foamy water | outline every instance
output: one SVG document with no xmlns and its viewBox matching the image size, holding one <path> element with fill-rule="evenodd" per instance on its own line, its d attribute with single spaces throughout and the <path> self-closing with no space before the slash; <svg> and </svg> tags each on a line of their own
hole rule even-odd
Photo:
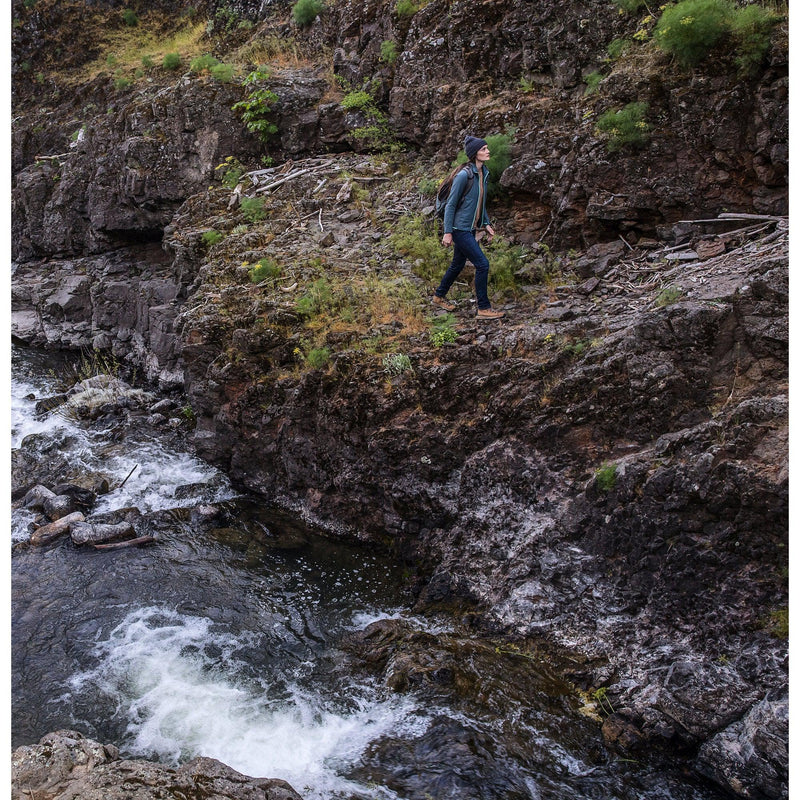
<svg viewBox="0 0 800 800">
<path fill-rule="evenodd" d="M 97 668 L 72 677 L 71 689 L 81 693 L 89 684 L 113 699 L 119 714 L 128 721 L 125 748 L 133 754 L 175 763 L 196 756 L 213 757 L 249 776 L 283 778 L 309 798 L 354 797 L 393 798 L 394 792 L 363 787 L 340 776 L 357 761 L 372 741 L 389 732 L 402 736 L 420 735 L 428 724 L 407 698 L 388 696 L 375 685 L 350 686 L 346 699 L 330 697 L 301 685 L 305 665 L 299 664 L 288 674 L 256 674 L 239 658 L 239 652 L 258 643 L 254 634 L 235 635 L 217 629 L 208 619 L 151 607 L 134 610 L 96 648 Z"/>
</svg>

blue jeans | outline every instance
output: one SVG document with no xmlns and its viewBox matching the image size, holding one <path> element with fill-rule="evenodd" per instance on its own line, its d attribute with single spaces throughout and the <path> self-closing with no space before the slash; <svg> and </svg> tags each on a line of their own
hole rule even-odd
<svg viewBox="0 0 800 800">
<path fill-rule="evenodd" d="M 452 230 L 454 253 L 452 261 L 435 292 L 437 296 L 444 298 L 454 282 L 458 278 L 468 259 L 475 266 L 475 287 L 478 309 L 489 309 L 491 305 L 488 296 L 487 284 L 488 280 L 489 262 L 475 238 L 474 231 Z"/>
</svg>

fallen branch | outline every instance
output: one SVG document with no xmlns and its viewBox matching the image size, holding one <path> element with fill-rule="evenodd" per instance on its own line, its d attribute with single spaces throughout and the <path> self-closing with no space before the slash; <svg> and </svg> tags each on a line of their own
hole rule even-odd
<svg viewBox="0 0 800 800">
<path fill-rule="evenodd" d="M 106 550 L 120 549 L 137 545 L 151 543 L 156 541 L 155 537 L 148 535 L 139 537 L 120 542 L 105 544 L 97 544 L 93 545 L 95 549 Z"/>
<path fill-rule="evenodd" d="M 122 488 L 130 477 L 132 476 L 133 472 L 137 469 L 139 465 L 137 463 L 130 471 L 126 477 L 122 482 L 118 488 Z"/>
</svg>

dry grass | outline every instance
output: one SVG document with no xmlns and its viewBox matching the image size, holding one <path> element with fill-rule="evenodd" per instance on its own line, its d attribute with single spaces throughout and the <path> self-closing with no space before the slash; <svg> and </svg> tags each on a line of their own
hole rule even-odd
<svg viewBox="0 0 800 800">
<path fill-rule="evenodd" d="M 209 44 L 205 37 L 205 21 L 190 23 L 167 37 L 159 33 L 160 25 L 153 20 L 145 18 L 138 26 L 104 30 L 100 35 L 100 44 L 103 55 L 96 60 L 88 62 L 68 78 L 71 83 L 83 83 L 110 71 L 125 73 L 131 73 L 142 67 L 142 59 L 148 58 L 159 68 L 165 55 L 169 53 L 179 53 L 187 68 L 192 59 L 206 52 L 209 48 Z"/>
</svg>

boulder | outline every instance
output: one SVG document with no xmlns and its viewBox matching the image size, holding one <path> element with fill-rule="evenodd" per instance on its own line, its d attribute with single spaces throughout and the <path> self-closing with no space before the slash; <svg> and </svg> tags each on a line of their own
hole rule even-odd
<svg viewBox="0 0 800 800">
<path fill-rule="evenodd" d="M 84 800 L 153 800 L 166 797 L 205 797 L 217 800 L 302 800 L 301 796 L 286 782 L 276 779 L 248 777 L 212 758 L 196 758 L 176 768 L 140 760 L 120 759 L 118 749 L 112 745 L 104 745 L 72 730 L 62 730 L 45 735 L 37 744 L 19 747 L 12 753 L 11 800 L 52 800 L 69 797 Z"/>
</svg>

